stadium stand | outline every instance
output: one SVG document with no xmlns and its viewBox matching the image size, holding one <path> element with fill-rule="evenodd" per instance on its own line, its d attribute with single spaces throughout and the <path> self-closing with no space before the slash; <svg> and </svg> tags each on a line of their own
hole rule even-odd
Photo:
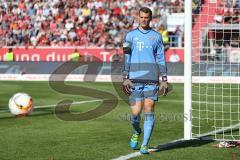
<svg viewBox="0 0 240 160">
<path fill-rule="evenodd" d="M 158 22 L 152 24 L 157 31 L 162 23 L 166 28 L 168 15 L 176 13 L 183 13 L 183 0 L 163 0 L 159 1 L 149 0 L 123 0 L 118 2 L 111 0 L 90 0 L 86 1 L 80 0 L 14 0 L 8 1 L 4 0 L 0 0 L 0 34 L 1 42 L 0 46 L 73 46 L 114 47 L 118 47 L 121 45 L 122 37 L 126 31 L 137 26 L 137 19 L 135 18 L 137 14 L 137 7 L 144 5 L 150 7 L 153 11 L 153 22 Z M 174 40 L 174 36 L 175 30 L 173 29 L 172 34 L 169 34 L 171 40 Z M 195 4 L 200 4 L 199 0 L 195 0 Z M 173 46 L 179 46 L 178 44 L 174 44 Z M 177 42 L 176 37 L 174 43 L 177 43 Z M 197 9 L 200 5 L 196 5 Z M 180 35 L 177 32 L 177 37 Z"/>
</svg>

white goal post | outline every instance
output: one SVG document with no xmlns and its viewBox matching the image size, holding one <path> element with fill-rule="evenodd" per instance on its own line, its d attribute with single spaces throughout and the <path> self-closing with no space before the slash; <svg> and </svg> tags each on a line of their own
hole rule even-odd
<svg viewBox="0 0 240 160">
<path fill-rule="evenodd" d="M 184 5 L 185 18 L 184 33 L 184 75 L 185 79 L 184 84 L 184 139 L 188 140 L 192 138 L 192 120 L 191 116 L 192 98 L 192 94 L 191 96 L 192 89 L 191 84 L 192 86 L 192 68 L 190 67 L 192 63 L 192 54 L 191 56 L 192 50 L 192 45 L 191 41 L 192 37 L 192 1 L 190 0 L 189 1 L 185 0 Z"/>
<path fill-rule="evenodd" d="M 192 13 L 192 0 L 184 1 L 185 16 L 184 37 L 184 139 L 187 140 L 209 136 L 211 139 L 223 141 L 240 141 L 240 86 L 239 82 L 240 70 L 240 18 L 238 23 L 234 20 L 236 20 L 234 4 L 229 4 L 223 0 L 205 0 L 205 3 L 200 5 L 201 9 L 198 13 Z M 195 81 L 196 77 L 210 79 L 208 78 L 219 79 L 215 83 L 211 82 Z M 225 79 L 228 77 L 230 79 L 236 79 L 236 83 L 226 83 Z M 233 14 L 227 16 L 223 13 L 221 16 L 219 11 L 228 12 Z"/>
</svg>

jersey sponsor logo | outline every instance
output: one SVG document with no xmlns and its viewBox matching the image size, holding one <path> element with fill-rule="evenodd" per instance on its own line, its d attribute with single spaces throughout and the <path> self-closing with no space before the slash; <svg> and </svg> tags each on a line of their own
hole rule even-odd
<svg viewBox="0 0 240 160">
<path fill-rule="evenodd" d="M 144 42 L 138 41 L 137 43 L 137 47 L 139 51 L 143 50 L 141 49 L 144 48 Z"/>
<path fill-rule="evenodd" d="M 143 48 L 154 48 L 150 45 L 145 45 L 145 43 L 140 41 L 139 41 L 137 42 L 136 42 L 138 50 L 141 51 L 142 51 Z"/>
</svg>

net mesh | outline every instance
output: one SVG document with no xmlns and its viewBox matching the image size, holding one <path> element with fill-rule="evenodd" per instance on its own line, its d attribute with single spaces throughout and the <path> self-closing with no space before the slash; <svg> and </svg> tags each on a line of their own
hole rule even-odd
<svg viewBox="0 0 240 160">
<path fill-rule="evenodd" d="M 192 52 L 192 75 L 197 79 L 193 79 L 192 90 L 192 137 L 200 136 L 206 133 L 211 133 L 216 140 L 240 140 L 240 95 L 239 80 L 240 62 L 239 33 L 240 27 L 238 19 L 240 19 L 238 15 L 240 10 L 238 6 L 239 1 L 215 0 L 204 0 L 206 1 L 201 3 L 199 12 L 195 12 L 193 7 Z"/>
</svg>

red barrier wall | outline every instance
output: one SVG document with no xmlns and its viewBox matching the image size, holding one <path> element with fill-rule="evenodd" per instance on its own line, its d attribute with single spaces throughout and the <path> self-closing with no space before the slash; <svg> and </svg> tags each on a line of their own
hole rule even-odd
<svg viewBox="0 0 240 160">
<path fill-rule="evenodd" d="M 47 61 L 51 62 L 60 61 L 69 61 L 69 54 L 73 52 L 75 48 L 54 48 L 48 47 L 46 48 L 14 48 L 13 50 L 15 57 L 15 61 Z M 122 54 L 122 50 L 118 49 L 110 50 L 106 50 L 102 48 L 78 48 L 79 53 L 82 55 L 81 61 L 96 61 L 100 60 L 105 62 L 109 62 L 112 61 L 112 57 L 116 54 Z M 184 50 L 182 49 L 170 49 L 165 52 L 166 57 L 166 60 L 169 61 L 170 56 L 174 53 L 178 55 L 179 55 L 181 63 L 182 62 L 184 61 Z M 0 61 L 4 61 L 4 55 L 7 51 L 9 49 L 5 48 L 1 48 L 0 51 Z"/>
</svg>

